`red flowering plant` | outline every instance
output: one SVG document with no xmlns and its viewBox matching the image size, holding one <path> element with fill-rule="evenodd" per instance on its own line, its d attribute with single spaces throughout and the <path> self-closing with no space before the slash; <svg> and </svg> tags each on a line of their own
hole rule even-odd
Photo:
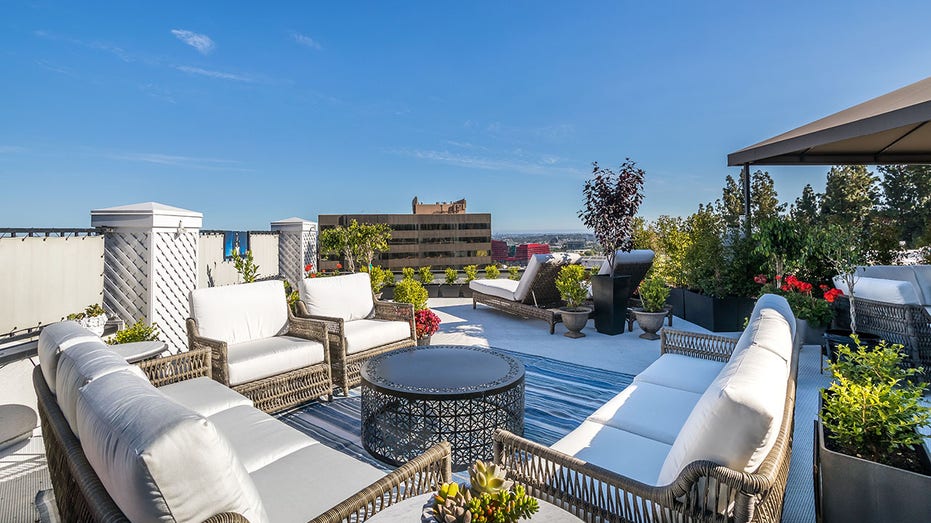
<svg viewBox="0 0 931 523">
<path fill-rule="evenodd" d="M 415 317 L 416 335 L 418 339 L 435 334 L 438 331 L 441 321 L 439 317 L 429 309 L 423 309 L 415 312 Z"/>
<path fill-rule="evenodd" d="M 823 284 L 818 287 L 824 295 L 822 299 L 813 294 L 814 286 L 810 283 L 800 280 L 795 275 L 776 275 L 774 279 L 770 281 L 766 275 L 760 274 L 754 277 L 754 281 L 762 286 L 761 294 L 771 293 L 785 296 L 797 318 L 808 321 L 814 327 L 825 327 L 832 321 L 834 312 L 831 305 L 836 297 L 843 293 L 838 289 L 832 289 Z"/>
</svg>

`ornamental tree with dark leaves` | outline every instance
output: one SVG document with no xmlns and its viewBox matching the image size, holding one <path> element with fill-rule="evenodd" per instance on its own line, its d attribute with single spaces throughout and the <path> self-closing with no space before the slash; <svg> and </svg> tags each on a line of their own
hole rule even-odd
<svg viewBox="0 0 931 523">
<path fill-rule="evenodd" d="M 591 229 L 602 248 L 611 266 L 614 266 L 615 253 L 619 250 L 628 252 L 632 249 L 634 220 L 643 198 L 642 190 L 645 174 L 630 158 L 626 158 L 616 173 L 610 169 L 600 167 L 597 162 L 593 163 L 592 179 L 585 182 L 583 192 L 585 199 L 584 206 L 577 214 L 586 227 Z"/>
</svg>

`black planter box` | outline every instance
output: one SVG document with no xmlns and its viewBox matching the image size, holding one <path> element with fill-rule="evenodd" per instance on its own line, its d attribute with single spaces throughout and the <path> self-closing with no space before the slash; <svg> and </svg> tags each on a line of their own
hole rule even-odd
<svg viewBox="0 0 931 523">
<path fill-rule="evenodd" d="M 671 289 L 666 302 L 672 309 L 673 315 L 685 319 L 685 295 L 686 289 L 677 287 Z"/>
<path fill-rule="evenodd" d="M 424 286 L 428 292 L 428 297 L 435 298 L 439 297 L 439 292 L 440 284 L 426 284 Z"/>
<path fill-rule="evenodd" d="M 824 523 L 847 522 L 887 522 L 928 521 L 931 516 L 931 476 L 924 475 L 869 461 L 830 450 L 825 447 L 824 430 L 819 420 L 814 420 L 815 457 L 814 480 L 816 510 L 822 517 L 818 520 Z M 931 465 L 925 446 L 919 445 L 927 471 Z"/>
<path fill-rule="evenodd" d="M 631 292 L 629 275 L 614 276 L 610 275 L 597 275 L 592 277 L 592 290 L 594 306 L 595 329 L 600 333 L 612 335 L 621 334 L 625 331 L 627 324 L 627 306 Z"/>
<path fill-rule="evenodd" d="M 394 292 L 395 286 L 391 285 L 383 287 L 381 294 L 381 300 L 392 300 L 394 296 Z"/>
<path fill-rule="evenodd" d="M 460 296 L 464 298 L 472 298 L 472 290 L 467 283 L 460 285 Z"/>
<path fill-rule="evenodd" d="M 690 322 L 701 326 L 713 332 L 735 332 L 743 330 L 745 319 L 749 317 L 755 304 L 755 300 L 743 297 L 732 297 L 718 298 L 709 296 L 689 290 L 684 290 L 684 319 Z"/>
<path fill-rule="evenodd" d="M 457 284 L 443 284 L 439 286 L 439 297 L 446 298 L 458 298 L 460 295 L 460 289 L 461 285 Z"/>
</svg>

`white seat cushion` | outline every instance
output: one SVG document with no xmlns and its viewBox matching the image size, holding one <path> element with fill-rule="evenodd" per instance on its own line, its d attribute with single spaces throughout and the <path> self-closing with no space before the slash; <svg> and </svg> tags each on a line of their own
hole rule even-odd
<svg viewBox="0 0 931 523">
<path fill-rule="evenodd" d="M 358 320 L 344 323 L 346 342 L 346 354 L 353 354 L 379 346 L 411 338 L 411 331 L 409 322 L 387 320 Z"/>
<path fill-rule="evenodd" d="M 606 403 L 587 419 L 599 423 L 667 444 L 672 445 L 691 412 L 701 397 L 700 394 L 643 382 L 631 384 L 620 393 Z"/>
<path fill-rule="evenodd" d="M 320 444 L 315 444 L 292 453 L 252 473 L 252 477 L 272 521 L 279 523 L 303 523 L 312 519 L 384 476 L 382 472 L 367 464 Z"/>
<path fill-rule="evenodd" d="M 697 460 L 709 460 L 739 471 L 754 472 L 774 445 L 783 416 L 789 369 L 789 364 L 774 352 L 752 344 L 732 360 L 728 362 L 697 403 L 678 435 L 663 466 L 658 480 L 662 485 L 672 482 L 686 465 Z"/>
<path fill-rule="evenodd" d="M 253 522 L 268 521 L 258 493 L 248 474 L 225 439 L 211 422 L 165 397 L 146 381 L 128 373 L 118 372 L 98 378 L 82 388 L 77 406 L 78 430 L 85 455 L 111 497 L 131 521 L 201 521 L 220 512 L 237 512 Z"/>
<path fill-rule="evenodd" d="M 261 411 L 250 406 L 239 406 L 213 414 L 209 418 L 230 444 L 239 460 L 247 471 L 251 473 L 285 456 L 308 446 L 318 444 L 315 440 Z"/>
<path fill-rule="evenodd" d="M 564 437 L 550 448 L 574 456 L 579 459 L 650 485 L 658 485 L 657 478 L 670 449 L 670 445 L 619 429 L 590 421 L 585 421 L 577 428 Z"/>
<path fill-rule="evenodd" d="M 248 398 L 210 378 L 204 377 L 189 379 L 159 387 L 159 391 L 172 400 L 202 416 L 210 416 L 219 412 L 239 406 L 253 406 L 253 402 Z"/>
<path fill-rule="evenodd" d="M 74 321 L 64 321 L 51 324 L 43 328 L 38 339 L 37 349 L 42 373 L 51 392 L 56 394 L 56 376 L 59 357 L 60 352 L 78 344 L 91 341 L 101 341 L 100 338 Z"/>
<path fill-rule="evenodd" d="M 700 358 L 696 358 L 678 354 L 664 354 L 634 378 L 634 383 L 649 383 L 699 394 L 703 393 L 717 376 L 723 367 L 725 363 Z"/>
<path fill-rule="evenodd" d="M 228 346 L 229 384 L 234 386 L 290 371 L 310 366 L 324 361 L 324 351 L 322 342 L 289 336 L 278 336 Z"/>
<path fill-rule="evenodd" d="M 89 383 L 110 373 L 121 372 L 132 374 L 148 383 L 147 376 L 137 367 L 129 364 L 98 338 L 96 340 L 77 344 L 60 353 L 58 367 L 56 375 L 57 391 L 57 402 L 72 431 L 80 437 L 77 427 L 76 407 L 80 389 Z"/>
<path fill-rule="evenodd" d="M 855 287 L 855 297 L 894 304 L 910 304 L 921 305 L 921 300 L 914 285 L 908 281 L 862 277 L 857 280 Z M 841 277 L 835 277 L 834 282 L 836 287 L 842 290 L 846 295 L 850 295 L 848 287 Z"/>
<path fill-rule="evenodd" d="M 191 317 L 197 321 L 199 333 L 202 337 L 223 341 L 231 345 L 281 335 L 287 332 L 289 323 L 287 302 L 284 292 L 283 284 L 279 279 L 260 282 L 196 289 L 190 293 L 190 307 Z"/>
<path fill-rule="evenodd" d="M 300 296 L 311 315 L 342 318 L 347 321 L 369 318 L 375 310 L 369 274 L 361 272 L 352 274 L 329 277 L 306 278 L 302 280 L 299 286 Z"/>
<path fill-rule="evenodd" d="M 538 254 L 531 256 L 514 292 L 513 299 L 517 301 L 523 301 L 528 295 L 541 268 L 546 264 L 553 264 L 561 266 L 575 263 L 581 258 L 577 253 L 559 252 L 558 253 Z"/>
<path fill-rule="evenodd" d="M 515 292 L 519 285 L 518 281 L 507 279 L 477 279 L 469 282 L 469 287 L 474 291 L 514 301 L 515 299 Z"/>
</svg>

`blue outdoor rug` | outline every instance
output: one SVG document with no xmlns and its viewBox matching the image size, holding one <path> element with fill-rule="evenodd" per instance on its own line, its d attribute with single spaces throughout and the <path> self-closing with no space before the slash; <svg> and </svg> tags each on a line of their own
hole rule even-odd
<svg viewBox="0 0 931 523">
<path fill-rule="evenodd" d="M 538 356 L 529 355 L 495 348 L 495 350 L 520 360 L 525 366 L 525 438 L 547 446 L 552 445 L 579 425 L 588 416 L 632 382 L 634 375 L 608 371 Z M 380 462 L 368 454 L 361 445 L 361 396 L 357 387 L 346 397 L 336 395 L 331 403 L 316 402 L 280 415 L 279 419 L 323 444 L 387 471 L 395 468 Z"/>
</svg>

